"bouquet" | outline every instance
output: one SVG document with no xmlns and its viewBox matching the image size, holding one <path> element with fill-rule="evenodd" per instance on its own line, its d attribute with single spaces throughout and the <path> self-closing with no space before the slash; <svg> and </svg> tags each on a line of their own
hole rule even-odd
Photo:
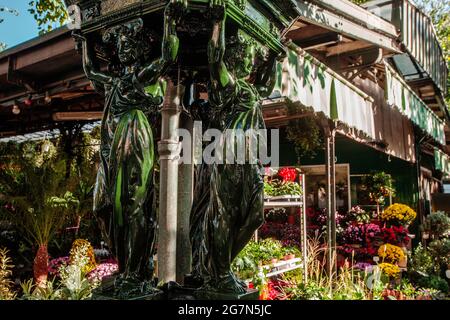
<svg viewBox="0 0 450 320">
<path fill-rule="evenodd" d="M 394 225 L 406 225 L 412 222 L 416 217 L 416 213 L 413 209 L 406 205 L 402 204 L 395 203 L 389 207 L 381 213 L 381 220 Z"/>
<path fill-rule="evenodd" d="M 405 258 L 405 256 L 404 252 L 400 247 L 390 244 L 383 244 L 378 250 L 378 256 L 380 256 L 383 260 L 384 261 L 385 260 L 391 263 L 396 263 Z"/>
</svg>

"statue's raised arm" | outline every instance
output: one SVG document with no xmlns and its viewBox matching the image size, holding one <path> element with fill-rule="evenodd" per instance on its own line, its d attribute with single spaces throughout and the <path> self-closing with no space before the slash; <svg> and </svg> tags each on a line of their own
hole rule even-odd
<svg viewBox="0 0 450 320">
<path fill-rule="evenodd" d="M 103 84 L 111 84 L 114 78 L 106 74 L 97 70 L 94 66 L 93 57 L 93 50 L 91 46 L 88 42 L 85 37 L 77 33 L 73 33 L 74 38 L 81 42 L 82 46 L 82 57 L 83 67 L 86 75 L 89 80 Z"/>
<path fill-rule="evenodd" d="M 211 0 L 209 10 L 213 24 L 212 34 L 208 46 L 208 59 L 211 81 L 211 85 L 213 90 L 233 89 L 235 85 L 235 80 L 233 75 L 229 71 L 224 61 L 224 56 L 226 48 L 225 41 L 225 4 L 223 0 Z"/>
<path fill-rule="evenodd" d="M 183 15 L 187 7 L 187 0 L 171 0 L 166 8 L 164 18 L 164 32 L 162 44 L 162 53 L 161 57 L 145 65 L 137 74 L 137 80 L 142 84 L 147 85 L 155 83 L 159 78 L 162 75 L 167 71 L 168 67 L 176 61 L 179 49 L 179 39 L 177 35 L 176 29 L 178 21 Z"/>
<path fill-rule="evenodd" d="M 271 52 L 265 56 L 263 61 L 261 65 L 257 70 L 255 82 L 255 86 L 259 93 L 262 98 L 265 98 L 271 95 L 272 92 L 276 83 L 276 73 L 277 61 L 282 61 L 285 56 L 285 52 L 279 54 L 273 53 L 275 52 Z"/>
</svg>

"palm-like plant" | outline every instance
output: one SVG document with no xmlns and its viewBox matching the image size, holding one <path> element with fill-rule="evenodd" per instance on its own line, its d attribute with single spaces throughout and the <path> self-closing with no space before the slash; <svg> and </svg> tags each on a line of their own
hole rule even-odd
<svg viewBox="0 0 450 320">
<path fill-rule="evenodd" d="M 4 201 L 10 204 L 9 208 L 6 212 L 6 217 L 15 224 L 25 238 L 33 245 L 38 247 L 34 262 L 33 270 L 36 283 L 43 287 L 47 279 L 48 263 L 48 243 L 53 236 L 64 224 L 68 219 L 71 212 L 76 212 L 79 205 L 78 200 L 69 192 L 64 192 L 67 181 L 65 173 L 67 159 L 57 154 L 56 149 L 45 152 L 41 151 L 39 143 L 32 142 L 21 145 L 12 144 L 8 146 L 10 152 L 3 162 L 5 167 L 0 173 L 0 192 Z"/>
</svg>

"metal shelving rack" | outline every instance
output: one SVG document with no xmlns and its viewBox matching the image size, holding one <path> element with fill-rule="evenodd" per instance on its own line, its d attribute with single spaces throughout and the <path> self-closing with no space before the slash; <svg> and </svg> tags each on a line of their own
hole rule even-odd
<svg viewBox="0 0 450 320">
<path fill-rule="evenodd" d="M 302 196 L 288 195 L 272 197 L 265 197 L 264 202 L 264 209 L 281 208 L 287 208 L 300 207 L 300 239 L 302 255 L 302 263 L 296 268 L 303 266 L 303 270 L 304 281 L 307 282 L 307 267 L 304 262 L 307 262 L 307 230 L 306 203 L 305 180 L 305 175 L 300 173 L 299 178 L 302 191 Z M 276 272 L 268 273 L 274 275 L 279 274 L 283 272 L 294 270 L 290 268 L 281 272 Z"/>
</svg>

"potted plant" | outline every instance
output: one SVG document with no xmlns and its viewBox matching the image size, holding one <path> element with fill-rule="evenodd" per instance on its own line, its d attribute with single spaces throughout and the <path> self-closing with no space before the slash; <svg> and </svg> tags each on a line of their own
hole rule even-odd
<svg viewBox="0 0 450 320">
<path fill-rule="evenodd" d="M 386 197 L 387 198 L 395 195 L 395 190 L 393 187 L 393 181 L 390 175 L 383 172 L 377 172 L 363 178 L 363 183 L 364 187 L 368 193 L 371 201 L 376 204 L 377 208 L 377 217 L 380 212 L 380 205 L 384 205 L 386 201 Z"/>
<path fill-rule="evenodd" d="M 295 247 L 287 247 L 283 248 L 284 257 L 283 258 L 285 261 L 295 259 L 293 258 L 297 257 L 295 256 L 300 254 L 300 251 Z"/>
<path fill-rule="evenodd" d="M 397 203 L 394 203 L 382 212 L 380 217 L 381 221 L 385 222 L 389 226 L 407 226 L 415 219 L 417 214 L 413 209 L 406 205 Z"/>
</svg>

